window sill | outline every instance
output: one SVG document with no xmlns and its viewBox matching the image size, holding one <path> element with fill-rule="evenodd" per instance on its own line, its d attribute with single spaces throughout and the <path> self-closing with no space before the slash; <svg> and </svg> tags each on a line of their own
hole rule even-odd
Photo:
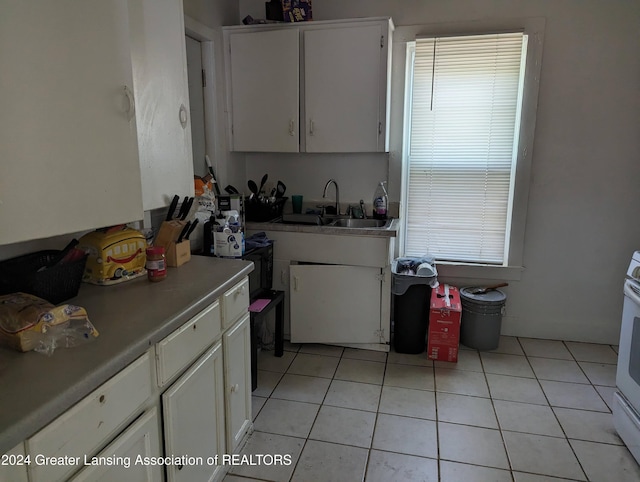
<svg viewBox="0 0 640 482">
<path fill-rule="evenodd" d="M 484 265 L 462 263 L 444 262 L 436 262 L 437 269 L 439 278 L 464 278 L 515 281 L 522 279 L 521 278 L 524 267 L 518 266 L 506 266 Z"/>
</svg>

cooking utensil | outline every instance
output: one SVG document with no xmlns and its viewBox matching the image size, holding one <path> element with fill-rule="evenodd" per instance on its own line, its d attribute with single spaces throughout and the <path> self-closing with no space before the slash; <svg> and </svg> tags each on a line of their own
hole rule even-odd
<svg viewBox="0 0 640 482">
<path fill-rule="evenodd" d="M 230 185 L 229 184 L 226 188 L 225 186 L 225 191 L 229 194 L 240 194 L 240 193 L 234 186 Z"/>
<path fill-rule="evenodd" d="M 170 221 L 172 218 L 180 198 L 179 197 L 178 195 L 174 195 L 174 196 L 169 207 L 166 219 L 166 221 Z"/>
<path fill-rule="evenodd" d="M 210 160 L 208 155 L 205 155 L 205 160 L 208 167 L 208 169 L 212 177 L 213 182 L 213 186 L 217 196 L 219 197 L 221 194 L 213 168 Z"/>
<path fill-rule="evenodd" d="M 194 201 L 194 197 L 189 197 L 186 202 L 187 203 L 184 203 L 181 209 L 182 214 L 180 218 L 181 220 L 185 220 L 188 215 L 190 211 Z"/>
<path fill-rule="evenodd" d="M 251 192 L 257 196 L 259 192 L 258 189 L 257 184 L 252 180 L 248 180 L 247 184 Z"/>
<path fill-rule="evenodd" d="M 191 225 L 186 233 L 184 237 L 184 239 L 189 239 L 189 237 L 191 234 L 195 229 L 195 228 L 199 222 L 199 219 L 196 218 L 191 224 Z"/>
<path fill-rule="evenodd" d="M 484 287 L 479 287 L 470 289 L 469 292 L 473 294 L 483 294 L 501 287 L 505 287 L 509 284 L 505 282 L 506 283 L 501 283 Z"/>
<path fill-rule="evenodd" d="M 189 199 L 189 196 L 185 196 L 180 206 L 180 208 L 177 215 L 176 214 L 176 219 L 181 219 L 183 215 Z"/>
<path fill-rule="evenodd" d="M 184 226 L 176 242 L 177 243 L 179 243 L 183 241 L 183 239 L 186 235 L 189 230 L 191 223 L 189 220 Z"/>
<path fill-rule="evenodd" d="M 258 190 L 258 193 L 261 193 L 264 186 L 268 178 L 268 174 L 266 174 L 262 177 L 260 186 Z"/>
<path fill-rule="evenodd" d="M 276 189 L 276 193 L 275 197 L 278 198 L 282 198 L 284 195 L 286 191 L 286 186 L 282 181 L 278 180 Z"/>
</svg>

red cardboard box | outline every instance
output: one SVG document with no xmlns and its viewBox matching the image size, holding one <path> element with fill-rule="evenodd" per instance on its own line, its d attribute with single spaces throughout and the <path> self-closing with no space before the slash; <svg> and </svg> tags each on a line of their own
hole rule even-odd
<svg viewBox="0 0 640 482">
<path fill-rule="evenodd" d="M 429 359 L 442 361 L 457 362 L 460 331 L 461 312 L 462 310 L 459 290 L 455 287 L 445 284 L 433 289 L 431 296 L 428 334 L 427 349 L 427 354 Z"/>
</svg>

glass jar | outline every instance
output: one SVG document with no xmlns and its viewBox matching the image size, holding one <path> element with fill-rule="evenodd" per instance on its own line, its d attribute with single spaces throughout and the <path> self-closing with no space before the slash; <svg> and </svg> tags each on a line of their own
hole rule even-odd
<svg viewBox="0 0 640 482">
<path fill-rule="evenodd" d="M 166 267 L 165 248 L 160 246 L 148 247 L 146 250 L 146 258 L 147 256 L 146 267 L 149 281 L 155 282 L 165 280 L 167 272 Z"/>
</svg>

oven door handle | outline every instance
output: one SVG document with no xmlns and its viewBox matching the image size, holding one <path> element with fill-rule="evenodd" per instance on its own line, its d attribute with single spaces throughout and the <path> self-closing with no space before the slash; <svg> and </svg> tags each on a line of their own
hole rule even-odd
<svg viewBox="0 0 640 482">
<path fill-rule="evenodd" d="M 625 280 L 624 289 L 624 295 L 630 298 L 635 304 L 640 306 L 640 286 L 635 282 L 631 280 Z"/>
</svg>

